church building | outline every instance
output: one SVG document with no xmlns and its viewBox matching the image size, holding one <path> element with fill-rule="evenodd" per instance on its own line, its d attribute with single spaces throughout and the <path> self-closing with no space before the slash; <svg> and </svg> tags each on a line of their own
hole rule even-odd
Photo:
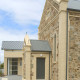
<svg viewBox="0 0 80 80">
<path fill-rule="evenodd" d="M 13 69 L 13 73 L 15 74 L 19 73 L 18 74 L 22 75 L 22 80 L 80 80 L 80 0 L 46 0 L 46 1 L 43 12 L 39 27 L 38 28 L 38 40 L 30 40 L 28 35 L 26 33 L 25 39 L 24 37 L 24 42 L 22 42 L 21 47 L 20 49 L 19 45 L 21 44 L 18 44 L 17 49 L 21 51 L 21 55 L 16 53 L 17 55 L 17 57 L 13 55 L 13 57 L 11 56 L 10 58 L 17 58 L 18 59 L 18 55 L 20 55 L 19 60 L 19 66 L 20 66 L 20 59 L 22 62 L 22 66 L 20 67 L 18 67 L 22 70 L 21 73 L 18 69 L 15 73 Z M 5 73 L 8 74 L 6 73 L 10 74 L 10 71 L 6 72 L 8 68 L 9 71 L 9 66 L 7 69 L 5 66 Z M 5 57 L 9 58 L 10 53 L 6 54 L 6 52 L 5 51 L 6 56 Z M 3 41 L 4 46 L 1 48 L 5 50 L 5 48 L 4 48 L 6 44 L 5 45 Z M 5 65 L 7 65 L 7 59 L 5 59 Z M 8 60 L 9 61 L 11 59 L 8 59 Z M 15 61 L 15 60 L 16 59 L 12 60 Z M 9 51 L 8 49 L 7 51 Z"/>
<path fill-rule="evenodd" d="M 25 37 L 24 42 L 25 43 L 24 50 L 24 58 L 26 63 L 25 63 L 23 71 L 23 80 L 80 80 L 80 1 L 78 0 L 46 0 L 45 6 L 43 12 L 39 27 L 38 36 L 39 40 L 37 41 L 32 41 L 28 39 L 30 38 Z M 47 40 L 49 43 L 49 45 L 45 44 L 46 42 Z M 50 45 L 51 51 L 47 48 L 45 47 L 49 47 Z"/>
<path fill-rule="evenodd" d="M 44 9 L 41 20 L 39 27 L 39 33 L 38 31 L 39 40 L 48 40 L 49 43 L 52 50 L 51 57 L 51 64 L 50 79 L 48 80 L 80 80 L 80 0 L 46 0 L 45 6 Z"/>
</svg>

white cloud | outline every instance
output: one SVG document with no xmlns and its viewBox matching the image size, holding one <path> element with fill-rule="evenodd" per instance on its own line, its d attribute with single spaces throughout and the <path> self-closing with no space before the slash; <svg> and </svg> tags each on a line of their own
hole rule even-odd
<svg viewBox="0 0 80 80">
<path fill-rule="evenodd" d="M 39 24 L 39 23 L 42 13 L 45 1 L 46 0 L 0 0 L 0 10 L 4 11 L 5 13 L 6 11 L 6 16 L 8 16 L 15 22 L 21 25 L 34 24 L 34 25 Z M 15 31 L 11 30 L 7 29 L 9 30 L 2 29 L 4 28 L 1 26 L 0 27 L 0 49 L 1 47 L 2 41 L 9 41 L 7 40 L 11 41 L 10 40 L 14 41 L 18 40 L 16 41 L 20 40 L 24 40 L 25 33 L 24 32 L 26 31 L 22 31 L 16 30 Z M 33 33 L 35 34 L 29 34 L 29 37 L 32 39 L 37 39 L 37 33 Z M 0 60 L 3 61 L 4 61 L 4 55 L 2 50 L 0 50 Z M 0 16 L 0 24 L 1 22 L 4 18 L 4 14 L 3 16 Z M 29 32 L 32 32 L 30 31 L 26 30 Z"/>
<path fill-rule="evenodd" d="M 44 5 L 45 1 L 46 0 L 0 0 L 0 9 L 6 11 L 7 13 L 7 15 L 11 16 L 14 21 L 19 24 L 31 24 L 29 23 L 35 24 L 37 20 L 37 22 L 39 22 L 41 17 Z M 35 21 L 34 23 L 32 22 Z"/>
<path fill-rule="evenodd" d="M 34 24 L 34 25 L 39 24 L 39 22 L 41 18 L 42 13 L 45 2 L 45 0 L 0 0 L 0 10 L 5 11 L 6 12 L 6 16 L 8 16 L 15 22 L 21 25 Z M 26 31 L 22 31 L 16 30 L 14 31 L 9 29 L 7 30 L 3 29 L 2 25 L 1 27 L 0 25 L 0 47 L 1 49 L 1 45 L 2 41 L 5 41 L 9 40 L 10 42 L 10 40 L 14 41 L 18 40 L 16 41 L 20 40 L 24 40 L 25 33 L 24 32 Z M 37 33 L 33 33 L 35 34 L 29 34 L 29 37 L 32 39 L 37 39 L 38 37 L 37 38 Z M 0 60 L 3 61 L 4 61 L 4 55 L 2 50 L 0 50 Z M 3 15 L 4 16 L 0 16 L 0 22 L 4 19 L 1 19 L 5 16 Z M 29 32 L 32 32 L 30 31 L 26 30 Z"/>
<path fill-rule="evenodd" d="M 4 60 L 4 52 L 2 51 L 0 51 L 0 62 L 3 62 Z"/>
<path fill-rule="evenodd" d="M 2 41 L 23 41 L 24 39 L 25 33 L 24 32 L 26 31 L 13 30 L 6 30 L 1 27 L 0 28 L 0 47 L 1 49 Z M 28 36 L 29 34 L 30 39 L 37 39 L 38 37 L 37 38 L 37 33 L 31 34 L 29 32 Z M 2 50 L 0 50 L 0 61 L 2 61 L 3 63 L 4 59 L 4 54 Z M 28 31 L 30 32 L 29 29 Z M 14 34 L 14 32 L 15 32 L 15 33 Z"/>
</svg>

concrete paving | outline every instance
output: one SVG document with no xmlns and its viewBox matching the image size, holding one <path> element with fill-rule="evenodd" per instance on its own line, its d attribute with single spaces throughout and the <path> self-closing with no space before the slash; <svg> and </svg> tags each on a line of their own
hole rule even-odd
<svg viewBox="0 0 80 80">
<path fill-rule="evenodd" d="M 11 76 L 0 77 L 0 80 L 22 80 L 22 76 L 13 75 Z"/>
</svg>

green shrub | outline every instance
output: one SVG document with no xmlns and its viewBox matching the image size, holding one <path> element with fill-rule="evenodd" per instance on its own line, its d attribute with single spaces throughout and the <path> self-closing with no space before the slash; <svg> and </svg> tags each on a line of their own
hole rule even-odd
<svg viewBox="0 0 80 80">
<path fill-rule="evenodd" d="M 0 76 L 3 76 L 3 74 L 1 70 L 0 72 Z"/>
<path fill-rule="evenodd" d="M 0 69 L 3 69 L 4 68 L 4 64 L 3 62 L 0 66 Z"/>
</svg>

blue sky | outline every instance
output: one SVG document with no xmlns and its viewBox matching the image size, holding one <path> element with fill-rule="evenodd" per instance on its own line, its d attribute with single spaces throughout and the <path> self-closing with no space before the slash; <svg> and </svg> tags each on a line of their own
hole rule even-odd
<svg viewBox="0 0 80 80">
<path fill-rule="evenodd" d="M 1 45 L 2 41 L 8 41 L 6 40 L 11 41 L 9 40 L 14 41 L 20 41 L 24 40 L 25 33 L 27 32 L 31 40 L 32 39 L 37 39 L 38 37 L 38 28 L 42 14 L 45 3 L 45 0 L 0 0 L 0 47 L 1 49 Z M 4 59 L 4 55 L 2 50 L 0 50 L 0 61 L 3 61 Z"/>
</svg>

